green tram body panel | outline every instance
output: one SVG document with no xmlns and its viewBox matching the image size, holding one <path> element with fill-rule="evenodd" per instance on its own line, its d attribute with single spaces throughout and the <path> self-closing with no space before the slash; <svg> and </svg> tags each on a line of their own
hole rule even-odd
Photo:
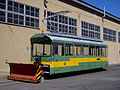
<svg viewBox="0 0 120 90">
<path fill-rule="evenodd" d="M 63 36 L 64 35 L 47 34 L 43 34 L 45 33 L 41 34 L 37 34 L 32 37 L 31 38 L 31 42 L 32 46 L 31 51 L 31 61 L 35 60 L 33 59 L 39 56 L 34 56 L 33 53 L 33 45 L 34 43 L 41 44 L 50 44 L 50 55 L 48 56 L 41 56 L 41 61 L 40 63 L 44 65 L 48 65 L 49 66 L 48 70 L 50 75 L 55 74 L 69 72 L 85 70 L 93 69 L 98 68 L 104 68 L 108 66 L 107 55 L 107 45 L 100 40 L 94 40 L 86 38 L 81 38 L 77 36 L 77 38 L 76 39 L 74 35 L 73 37 L 69 35 L 68 34 L 68 38 L 67 35 Z M 82 55 L 75 55 L 75 53 L 74 46 L 76 45 L 80 45 L 80 49 L 84 47 L 83 46 L 87 45 L 89 49 L 91 46 L 95 47 L 94 51 L 94 55 L 90 55 L 90 52 L 88 50 L 89 54 L 89 55 L 83 55 L 83 50 L 79 52 L 82 53 Z M 64 47 L 64 55 L 58 56 L 60 55 L 56 55 L 52 54 L 54 53 L 54 48 L 53 48 L 55 43 L 61 44 L 65 45 L 63 47 Z M 69 44 L 73 46 L 72 53 L 73 51 L 73 55 L 66 55 L 65 53 L 66 51 L 65 46 L 67 44 Z M 105 47 L 104 55 L 100 54 L 102 55 L 96 55 L 96 47 L 100 47 L 100 51 L 97 52 L 103 53 L 102 52 L 102 47 Z"/>
<path fill-rule="evenodd" d="M 51 61 L 49 65 L 53 66 L 54 67 L 50 67 L 50 75 L 60 73 L 70 72 L 77 71 L 87 70 L 91 69 L 100 68 L 104 68 L 108 66 L 108 63 L 107 58 L 105 57 L 89 57 L 90 58 L 104 58 L 107 60 L 102 61 L 104 60 L 100 61 L 86 62 L 79 62 L 78 65 L 73 65 L 69 66 L 71 65 L 67 66 L 66 67 L 65 63 L 68 64 L 66 63 L 70 61 L 69 58 L 76 58 L 75 56 L 70 56 L 72 57 L 63 57 L 53 58 L 55 59 L 51 58 L 54 59 L 49 61 Z M 49 62 L 46 61 L 44 57 L 44 60 L 42 62 L 43 64 L 48 65 Z M 60 62 L 64 62 L 60 64 L 64 64 L 63 65 L 57 64 L 56 66 L 55 63 L 60 63 Z M 85 60 L 86 57 L 83 57 L 82 56 L 82 60 L 84 58 Z M 81 56 L 78 56 L 77 59 L 79 57 Z M 87 55 L 87 59 L 88 57 Z"/>
<path fill-rule="evenodd" d="M 92 62 L 83 63 L 79 63 L 79 66 L 74 66 L 60 67 L 54 68 L 50 68 L 50 75 L 60 73 L 70 72 L 79 71 L 92 69 L 103 68 L 107 66 L 108 64 L 108 62 L 106 61 L 102 62 L 94 62 L 90 63 Z"/>
</svg>

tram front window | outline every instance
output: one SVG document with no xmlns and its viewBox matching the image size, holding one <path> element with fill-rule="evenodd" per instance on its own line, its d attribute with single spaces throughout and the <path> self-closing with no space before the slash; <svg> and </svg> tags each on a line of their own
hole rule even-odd
<svg viewBox="0 0 120 90">
<path fill-rule="evenodd" d="M 33 44 L 33 54 L 32 52 L 33 56 L 49 56 L 50 54 L 50 44 L 35 44 L 37 43 Z"/>
</svg>

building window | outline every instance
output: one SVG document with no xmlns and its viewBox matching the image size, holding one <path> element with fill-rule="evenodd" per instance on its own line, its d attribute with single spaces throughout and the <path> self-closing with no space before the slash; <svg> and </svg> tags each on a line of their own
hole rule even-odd
<svg viewBox="0 0 120 90">
<path fill-rule="evenodd" d="M 100 39 L 100 26 L 99 26 L 92 24 L 82 21 L 81 28 L 82 26 L 82 36 L 85 37 L 91 38 Z"/>
<path fill-rule="evenodd" d="M 47 19 L 47 30 L 53 32 L 63 33 L 66 34 L 77 35 L 77 19 L 75 19 L 65 16 L 61 15 L 57 15 L 55 16 L 54 16 L 50 18 Z M 55 13 L 48 11 L 47 14 L 48 17 L 54 15 L 55 15 Z"/>
<path fill-rule="evenodd" d="M 31 6 L 26 5 L 26 15 L 35 16 L 35 17 L 39 17 L 39 9 Z"/>
<path fill-rule="evenodd" d="M 8 22 L 7 20 L 8 23 L 13 23 L 13 14 L 11 13 L 6 14 L 8 15 L 7 18 Z"/>
<path fill-rule="evenodd" d="M 25 20 L 26 18 L 25 23 L 26 26 L 35 27 L 39 27 L 39 19 L 32 18 L 30 17 L 26 17 Z"/>
<path fill-rule="evenodd" d="M 120 32 L 118 32 L 118 41 L 120 44 Z"/>
<path fill-rule="evenodd" d="M 104 28 L 103 29 L 103 38 L 104 40 L 116 42 L 116 31 L 110 29 Z"/>
<path fill-rule="evenodd" d="M 0 11 L 0 22 L 5 22 L 5 12 L 4 11 Z"/>
<path fill-rule="evenodd" d="M 24 25 L 24 16 L 20 15 L 19 16 L 19 23 L 20 25 Z"/>
<path fill-rule="evenodd" d="M 12 0 L 8 0 L 8 10 L 11 11 L 19 13 L 24 14 L 24 4 L 19 3 L 11 1 Z"/>
<path fill-rule="evenodd" d="M 34 28 L 39 28 L 39 20 L 40 22 L 39 13 L 39 8 L 34 7 L 22 4 L 23 3 L 19 3 L 11 0 L 0 0 L 0 22 L 4 22 L 10 24 L 24 26 Z M 6 10 L 5 6 L 6 8 L 6 1 L 7 3 L 7 7 L 8 7 Z M 7 15 L 6 19 L 5 20 L 6 13 Z"/>
<path fill-rule="evenodd" d="M 5 9 L 6 7 L 6 0 L 0 0 L 0 9 Z"/>
<path fill-rule="evenodd" d="M 20 25 L 24 25 L 24 17 L 25 16 L 16 14 L 10 13 L 8 13 L 7 20 L 8 23 Z"/>
</svg>

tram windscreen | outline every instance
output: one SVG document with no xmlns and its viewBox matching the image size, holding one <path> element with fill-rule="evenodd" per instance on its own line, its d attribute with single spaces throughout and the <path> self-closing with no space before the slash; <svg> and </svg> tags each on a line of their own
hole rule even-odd
<svg viewBox="0 0 120 90">
<path fill-rule="evenodd" d="M 38 44 L 34 43 L 33 45 L 33 49 L 32 52 L 33 56 L 49 56 L 50 54 L 50 44 Z"/>
</svg>

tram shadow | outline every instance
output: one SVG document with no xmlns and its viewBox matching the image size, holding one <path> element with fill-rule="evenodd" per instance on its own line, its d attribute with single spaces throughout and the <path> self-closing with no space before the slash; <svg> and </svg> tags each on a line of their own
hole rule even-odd
<svg viewBox="0 0 120 90">
<path fill-rule="evenodd" d="M 68 77 L 80 75 L 88 74 L 95 73 L 99 72 L 106 71 L 106 69 L 100 68 L 99 69 L 95 69 L 87 70 L 80 71 L 70 72 L 63 73 L 51 75 L 47 75 L 43 77 L 47 80 L 56 79 Z"/>
</svg>

